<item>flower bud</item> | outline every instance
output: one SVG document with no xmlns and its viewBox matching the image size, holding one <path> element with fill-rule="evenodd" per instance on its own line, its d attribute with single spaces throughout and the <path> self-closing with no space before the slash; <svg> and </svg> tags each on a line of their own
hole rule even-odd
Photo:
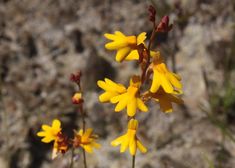
<svg viewBox="0 0 235 168">
<path fill-rule="evenodd" d="M 156 29 L 156 32 L 167 32 L 171 30 L 173 25 L 171 23 L 169 26 L 169 16 L 164 16 L 161 20 Z"/>
<path fill-rule="evenodd" d="M 71 81 L 76 83 L 79 84 L 80 82 L 81 77 L 82 75 L 81 71 L 79 71 L 75 74 L 71 74 L 70 79 Z"/>
<path fill-rule="evenodd" d="M 72 98 L 72 103 L 75 104 L 79 104 L 83 103 L 82 95 L 79 91 L 77 94 L 76 92 Z"/>
<path fill-rule="evenodd" d="M 156 9 L 155 11 L 155 9 L 151 4 L 148 9 L 149 13 L 149 19 L 151 22 L 155 22 Z"/>
</svg>

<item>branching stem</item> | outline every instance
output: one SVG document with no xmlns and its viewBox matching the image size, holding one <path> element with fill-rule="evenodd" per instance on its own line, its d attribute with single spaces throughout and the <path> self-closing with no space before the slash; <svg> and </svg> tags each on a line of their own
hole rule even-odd
<svg viewBox="0 0 235 168">
<path fill-rule="evenodd" d="M 142 72 L 141 78 L 141 82 L 143 83 L 145 82 L 145 78 L 147 70 L 150 64 L 150 53 L 152 44 L 154 40 L 156 34 L 155 29 L 155 21 L 153 24 L 153 29 L 151 35 L 150 40 L 148 44 L 147 51 L 147 61 L 145 66 Z"/>
</svg>

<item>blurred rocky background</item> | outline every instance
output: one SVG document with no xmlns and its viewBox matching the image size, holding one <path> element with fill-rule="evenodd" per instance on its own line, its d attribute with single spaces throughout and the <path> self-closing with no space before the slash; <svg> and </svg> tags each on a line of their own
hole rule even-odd
<svg viewBox="0 0 235 168">
<path fill-rule="evenodd" d="M 139 136 L 149 150 L 147 154 L 138 154 L 136 160 L 136 168 L 235 168 L 235 71 L 235 0 L 156 0 L 149 1 L 141 0 L 41 0 L 0 0 L 0 72 L 1 76 L 0 129 L 0 168 L 47 168 L 51 167 L 64 168 L 68 167 L 70 155 L 70 151 L 52 162 L 51 157 L 51 151 L 52 145 L 41 143 L 36 134 L 42 123 L 50 124 L 54 118 L 60 119 L 67 134 L 72 135 L 74 128 L 78 128 L 81 121 L 81 117 L 71 102 L 71 97 L 75 91 L 75 87 L 69 80 L 69 75 L 79 69 L 83 71 L 82 85 L 85 90 L 85 105 L 88 115 L 87 122 L 88 126 L 95 128 L 95 132 L 99 134 L 102 149 L 87 155 L 89 168 L 130 168 L 130 154 L 119 154 L 119 149 L 110 147 L 110 141 L 120 135 L 126 128 L 126 116 L 122 113 L 113 113 L 114 105 L 98 103 L 98 96 L 100 92 L 95 81 L 108 77 L 118 82 L 127 84 L 130 74 L 138 74 L 137 63 L 129 62 L 119 64 L 114 61 L 115 53 L 104 49 L 105 40 L 103 34 L 107 32 L 111 33 L 118 30 L 130 35 L 146 31 L 149 35 L 151 31 L 151 24 L 148 20 L 147 6 L 152 4 L 157 8 L 158 22 L 163 15 L 170 15 L 170 20 L 174 25 L 173 30 L 167 34 L 159 34 L 154 47 L 160 49 L 167 62 L 168 66 L 182 76 L 184 87 L 184 93 L 183 98 L 186 103 L 182 106 L 174 106 L 174 114 L 165 114 L 159 111 L 159 106 L 155 104 L 150 104 L 151 108 L 150 112 L 136 114 L 140 120 Z M 74 167 L 83 167 L 81 154 L 78 150 Z"/>
</svg>

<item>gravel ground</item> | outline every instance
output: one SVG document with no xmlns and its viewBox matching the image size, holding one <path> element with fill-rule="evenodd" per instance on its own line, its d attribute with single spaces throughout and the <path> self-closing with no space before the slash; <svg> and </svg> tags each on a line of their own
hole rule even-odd
<svg viewBox="0 0 235 168">
<path fill-rule="evenodd" d="M 80 122 L 81 117 L 71 103 L 71 98 L 76 88 L 69 80 L 69 75 L 79 69 L 83 71 L 83 85 L 85 93 L 85 107 L 88 114 L 87 122 L 100 136 L 101 149 L 92 154 L 88 154 L 89 168 L 130 168 L 130 156 L 126 154 L 119 154 L 118 149 L 110 147 L 110 141 L 123 132 L 126 125 L 126 119 L 124 113 L 112 113 L 114 106 L 98 103 L 98 96 L 100 92 L 96 84 L 97 80 L 108 77 L 121 83 L 127 83 L 130 75 L 137 72 L 136 64 L 132 63 L 119 64 L 114 61 L 114 53 L 104 50 L 105 39 L 103 33 L 119 30 L 127 34 L 136 34 L 145 31 L 150 35 L 151 25 L 148 20 L 147 8 L 151 1 L 131 0 L 122 0 L 118 1 L 110 0 L 46 0 L 42 1 L 34 0 L 0 0 L 0 67 L 1 79 L 0 130 L 0 168 L 47 168 L 51 167 L 62 168 L 68 167 L 69 152 L 53 161 L 50 159 L 51 145 L 43 144 L 36 135 L 42 123 L 50 123 L 55 118 L 59 118 L 68 134 L 72 135 L 72 129 L 77 127 Z M 224 83 L 226 75 L 226 61 L 227 55 L 235 54 L 235 4 L 233 0 L 151 0 L 157 8 L 158 20 L 164 15 L 168 14 L 175 27 L 168 35 L 161 35 L 157 38 L 156 49 L 160 49 L 166 59 L 169 66 L 173 68 L 171 56 L 175 58 L 175 68 L 182 77 L 184 88 L 184 94 L 183 98 L 186 103 L 182 106 L 176 106 L 173 114 L 165 114 L 159 111 L 158 105 L 150 104 L 151 108 L 149 113 L 139 113 L 138 117 L 140 121 L 139 135 L 149 150 L 147 154 L 137 154 L 136 168 L 208 168 L 211 162 L 218 168 L 235 168 L 235 143 L 222 135 L 221 129 L 211 122 L 206 115 L 205 110 L 210 110 L 210 102 L 208 98 L 208 89 L 204 79 L 203 72 L 207 74 L 210 85 L 218 89 L 218 94 L 223 94 Z M 81 167 L 82 162 L 81 153 L 78 152 L 78 157 L 74 167 Z M 235 132 L 234 122 L 230 122 L 228 128 Z M 232 69 L 230 77 L 235 82 L 235 74 Z M 230 109 L 234 115 L 235 108 Z"/>
</svg>

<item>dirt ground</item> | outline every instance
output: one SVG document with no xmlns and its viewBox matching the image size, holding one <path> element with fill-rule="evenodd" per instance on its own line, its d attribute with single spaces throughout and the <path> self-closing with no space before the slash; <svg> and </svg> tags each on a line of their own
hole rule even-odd
<svg viewBox="0 0 235 168">
<path fill-rule="evenodd" d="M 137 113 L 140 121 L 139 136 L 148 149 L 148 153 L 144 154 L 138 153 L 136 159 L 136 168 L 235 168 L 235 93 L 234 89 L 235 77 L 235 0 L 229 0 L 136 0 L 39 0 L 0 0 L 0 72 L 1 76 L 0 129 L 0 168 L 52 168 L 68 168 L 70 152 L 52 161 L 50 157 L 52 145 L 41 143 L 36 134 L 40 129 L 41 124 L 50 124 L 54 118 L 60 119 L 67 134 L 72 136 L 73 130 L 80 125 L 81 117 L 71 102 L 71 98 L 76 88 L 69 80 L 69 75 L 79 69 L 83 70 L 83 78 L 82 85 L 85 91 L 85 108 L 88 114 L 87 121 L 88 126 L 95 128 L 95 132 L 100 136 L 101 149 L 87 155 L 89 168 L 130 168 L 130 157 L 128 153 L 119 154 L 119 149 L 110 146 L 110 142 L 126 129 L 126 116 L 122 113 L 114 113 L 112 105 L 99 103 L 98 98 L 101 91 L 96 84 L 97 80 L 107 77 L 119 82 L 128 84 L 129 75 L 138 73 L 136 64 L 132 62 L 119 64 L 114 61 L 115 53 L 107 51 L 104 47 L 106 40 L 102 34 L 119 30 L 129 35 L 138 34 L 144 31 L 151 34 L 151 24 L 148 20 L 147 7 L 152 3 L 157 9 L 158 21 L 164 15 L 170 15 L 170 21 L 174 24 L 172 32 L 158 36 L 154 48 L 160 49 L 170 68 L 174 65 L 177 72 L 181 75 L 184 88 L 184 93 L 183 97 L 185 104 L 181 106 L 174 106 L 174 112 L 170 114 L 165 114 L 160 111 L 158 105 L 152 103 L 149 113 Z M 74 167 L 83 167 L 81 154 L 78 150 Z M 176 64 L 171 63 L 173 57 Z"/>
</svg>

